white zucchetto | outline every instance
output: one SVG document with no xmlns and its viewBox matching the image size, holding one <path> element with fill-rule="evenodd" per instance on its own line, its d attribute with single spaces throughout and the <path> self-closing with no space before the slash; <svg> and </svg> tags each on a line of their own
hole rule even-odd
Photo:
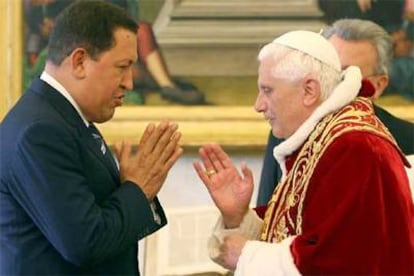
<svg viewBox="0 0 414 276">
<path fill-rule="evenodd" d="M 336 70 L 341 72 L 341 66 L 338 54 L 333 45 L 325 38 L 320 34 L 315 32 L 302 30 L 298 30 L 285 33 L 274 40 L 273 39 L 273 43 L 283 45 L 297 50 L 310 55 L 322 62 L 330 66 Z"/>
</svg>

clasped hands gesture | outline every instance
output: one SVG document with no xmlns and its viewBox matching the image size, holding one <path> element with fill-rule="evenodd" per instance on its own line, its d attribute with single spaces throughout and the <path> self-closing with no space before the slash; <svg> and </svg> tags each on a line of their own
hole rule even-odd
<svg viewBox="0 0 414 276">
<path fill-rule="evenodd" d="M 163 185 L 170 169 L 182 154 L 183 150 L 179 142 L 182 134 L 178 131 L 178 125 L 174 123 L 164 121 L 156 125 L 152 123 L 148 125 L 140 139 L 137 152 L 133 153 L 131 144 L 127 142 L 123 141 L 115 145 L 115 153 L 119 161 L 121 182 L 130 181 L 134 183 L 141 188 L 144 193 L 149 200 L 153 200 Z"/>
<path fill-rule="evenodd" d="M 199 153 L 202 164 L 194 161 L 193 165 L 198 175 L 206 187 L 215 204 L 220 211 L 223 218 L 223 222 L 226 228 L 237 228 L 241 223 L 245 215 L 249 208 L 249 205 L 253 191 L 253 177 L 252 172 L 244 162 L 241 166 L 242 176 L 239 172 L 229 157 L 219 145 L 215 144 L 206 144 L 200 148 Z M 227 269 L 233 270 L 235 269 L 242 250 L 248 238 L 238 234 L 233 234 L 225 237 L 219 248 L 220 254 L 213 260 Z"/>
<path fill-rule="evenodd" d="M 150 201 L 154 198 L 161 188 L 171 167 L 177 161 L 183 150 L 179 142 L 181 134 L 178 130 L 178 125 L 162 121 L 159 125 L 149 124 L 145 130 L 140 140 L 137 153 L 132 153 L 132 146 L 126 142 L 116 143 L 115 152 L 120 164 L 120 170 L 121 182 L 130 181 L 139 186 Z M 244 162 L 241 166 L 242 176 L 228 156 L 218 144 L 208 144 L 201 147 L 199 152 L 202 163 L 194 162 L 194 167 L 198 175 L 205 185 L 211 197 L 223 216 L 223 221 L 226 228 L 235 228 L 239 226 L 248 210 L 250 201 L 253 191 L 253 177 L 252 172 Z M 221 254 L 214 260 L 224 267 L 233 270 L 235 269 L 242 249 L 247 239 L 241 235 L 236 234 L 225 237 L 219 249 Z"/>
</svg>

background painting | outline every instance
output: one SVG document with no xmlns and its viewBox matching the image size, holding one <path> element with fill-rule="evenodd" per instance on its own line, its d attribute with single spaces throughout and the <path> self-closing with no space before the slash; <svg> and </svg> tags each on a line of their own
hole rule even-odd
<svg viewBox="0 0 414 276">
<path fill-rule="evenodd" d="M 326 25 L 316 0 L 295 0 L 291 1 L 271 0 L 138 0 L 138 18 L 151 24 L 161 53 L 171 77 L 178 81 L 192 84 L 205 95 L 206 103 L 199 105 L 184 105 L 163 99 L 155 89 L 144 92 L 145 102 L 129 102 L 118 110 L 113 120 L 100 127 L 110 143 L 125 137 L 132 140 L 140 133 L 148 122 L 167 119 L 179 122 L 184 135 L 184 144 L 190 146 L 196 146 L 204 142 L 213 140 L 229 146 L 263 147 L 269 128 L 260 115 L 255 113 L 252 106 L 256 96 L 257 61 L 256 56 L 260 47 L 280 34 L 292 29 L 305 29 L 318 31 Z M 1 5 L 2 34 L 1 49 L 5 55 L 1 83 L 4 96 L 0 105 L 2 117 L 21 94 L 28 80 L 24 78 L 27 67 L 27 30 L 24 1 L 2 0 Z M 379 103 L 396 115 L 414 121 L 414 105 L 411 100 L 400 95 L 389 95 L 381 98 Z"/>
</svg>

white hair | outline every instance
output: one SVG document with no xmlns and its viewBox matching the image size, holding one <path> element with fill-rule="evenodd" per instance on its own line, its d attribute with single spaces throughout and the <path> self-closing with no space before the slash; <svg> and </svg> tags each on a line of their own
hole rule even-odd
<svg viewBox="0 0 414 276">
<path fill-rule="evenodd" d="M 320 84 L 321 93 L 320 100 L 325 101 L 331 94 L 340 81 L 341 79 L 341 72 L 339 72 L 332 67 L 316 59 L 310 55 L 283 45 L 271 42 L 265 45 L 260 51 L 258 55 L 258 60 L 261 61 L 270 56 L 274 59 L 274 66 L 272 69 L 272 75 L 276 78 L 284 79 L 290 82 L 295 82 L 309 76 L 317 80 Z"/>
</svg>

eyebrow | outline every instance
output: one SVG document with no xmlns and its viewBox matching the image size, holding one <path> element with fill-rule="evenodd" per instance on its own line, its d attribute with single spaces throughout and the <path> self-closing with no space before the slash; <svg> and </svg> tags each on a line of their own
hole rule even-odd
<svg viewBox="0 0 414 276">
<path fill-rule="evenodd" d="M 268 85 L 262 84 L 260 84 L 258 85 L 260 89 L 272 89 L 272 87 Z"/>
<path fill-rule="evenodd" d="M 131 65 L 135 63 L 137 61 L 134 61 L 130 59 L 124 59 L 114 62 L 118 65 L 121 64 L 128 63 L 128 65 Z"/>
</svg>

